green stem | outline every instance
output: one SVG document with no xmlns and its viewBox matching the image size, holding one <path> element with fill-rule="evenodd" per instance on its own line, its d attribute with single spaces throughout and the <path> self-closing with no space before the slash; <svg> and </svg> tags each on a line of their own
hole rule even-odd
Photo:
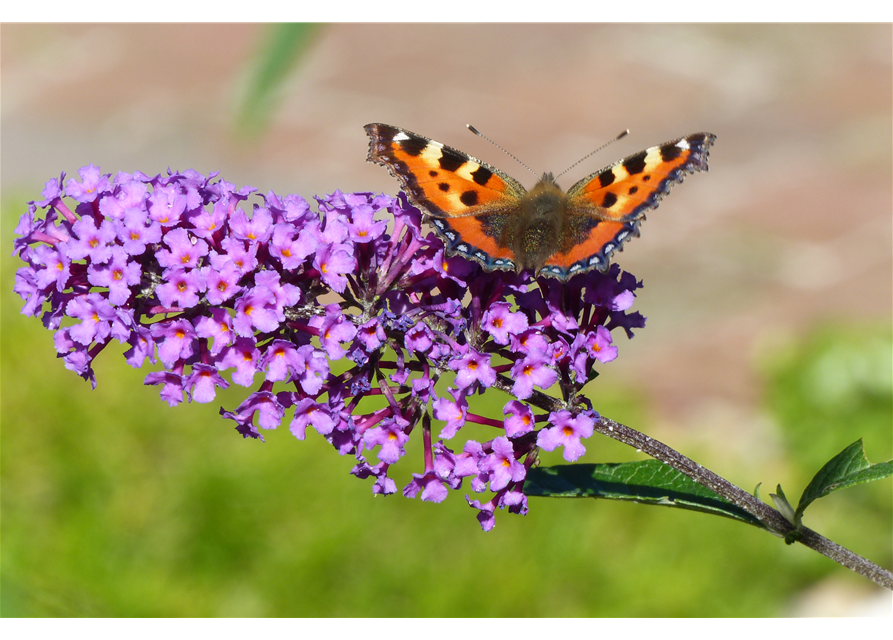
<svg viewBox="0 0 893 640">
<path fill-rule="evenodd" d="M 768 531 L 783 538 L 797 528 L 787 520 L 779 512 L 749 493 L 664 444 L 635 430 L 602 416 L 595 427 L 598 432 L 637 449 L 677 470 L 758 518 Z M 881 567 L 807 528 L 803 527 L 799 530 L 798 542 L 824 555 L 887 589 L 893 590 L 893 573 Z"/>
</svg>

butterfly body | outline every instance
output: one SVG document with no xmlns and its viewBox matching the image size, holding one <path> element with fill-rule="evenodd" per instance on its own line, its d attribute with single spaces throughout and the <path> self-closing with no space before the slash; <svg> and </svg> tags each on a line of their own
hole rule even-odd
<svg viewBox="0 0 893 640">
<path fill-rule="evenodd" d="M 557 185 L 551 173 L 546 173 L 529 192 L 515 178 L 462 152 L 406 130 L 383 124 L 368 124 L 365 129 L 370 139 L 368 160 L 386 167 L 397 178 L 410 201 L 422 210 L 445 244 L 448 255 L 460 254 L 481 264 L 485 270 L 532 270 L 534 274 L 564 280 L 593 269 L 607 271 L 610 255 L 631 237 L 639 236 L 638 226 L 647 211 L 657 207 L 661 198 L 689 172 L 707 170 L 707 153 L 715 137 L 707 133 L 694 134 L 637 153 L 579 181 L 566 192 Z"/>
</svg>

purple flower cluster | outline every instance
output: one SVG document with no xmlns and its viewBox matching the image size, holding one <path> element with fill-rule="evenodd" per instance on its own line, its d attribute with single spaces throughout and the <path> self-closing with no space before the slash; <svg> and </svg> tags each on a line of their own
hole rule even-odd
<svg viewBox="0 0 893 640">
<path fill-rule="evenodd" d="M 23 314 L 41 316 L 66 367 L 96 384 L 91 362 L 114 339 L 129 345 L 124 357 L 133 368 L 160 361 L 162 369 L 148 374 L 144 383 L 159 386 L 162 399 L 172 406 L 184 400 L 207 403 L 231 383 L 254 389 L 234 411 L 220 410 L 244 437 L 263 439 L 259 429 L 274 429 L 288 418 L 291 434 L 303 441 L 310 426 L 342 455 L 355 456 L 354 476 L 374 479 L 373 493 L 392 494 L 398 489 L 388 470 L 404 456 L 411 433 L 422 430 L 425 466 L 403 489 L 404 496 L 440 502 L 467 477 L 474 492 L 493 492 L 488 502 L 467 498 L 485 531 L 493 527 L 496 508 L 524 514 L 528 507 L 522 484 L 538 450 L 562 448 L 565 460 L 578 460 L 599 416 L 579 392 L 595 375 L 594 366 L 617 358 L 610 329 L 622 327 L 629 337 L 645 320 L 638 312 L 628 313 L 640 282 L 614 265 L 607 273 L 589 272 L 564 283 L 505 272 L 484 273 L 477 264 L 445 255 L 442 242 L 433 233 L 423 234 L 420 212 L 400 197 L 338 192 L 317 200 L 317 212 L 300 196 L 263 195 L 248 215 L 246 200 L 254 191 L 190 171 L 152 177 L 139 173 L 103 174 L 93 164 L 80 170 L 80 180 L 53 179 L 19 222 L 14 253 L 28 263 L 16 273 L 15 291 L 24 299 Z M 470 403 L 488 388 L 508 396 L 499 417 L 472 414 Z M 468 422 L 494 429 L 493 438 L 450 445 Z"/>
</svg>

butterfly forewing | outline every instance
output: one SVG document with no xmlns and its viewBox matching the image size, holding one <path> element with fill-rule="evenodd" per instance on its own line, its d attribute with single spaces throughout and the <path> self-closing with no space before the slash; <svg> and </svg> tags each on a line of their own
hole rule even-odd
<svg viewBox="0 0 893 640">
<path fill-rule="evenodd" d="M 400 182 L 412 202 L 434 217 L 472 216 L 493 210 L 504 211 L 513 208 L 527 192 L 520 183 L 497 169 L 462 152 L 404 129 L 381 124 L 370 124 L 365 128 L 370 138 L 370 148 L 368 160 L 385 166 Z"/>
<path fill-rule="evenodd" d="M 640 218 L 649 210 L 657 207 L 661 198 L 688 173 L 707 170 L 707 157 L 709 148 L 715 138 L 712 134 L 697 133 L 641 151 L 579 181 L 568 192 L 569 210 L 574 213 L 593 215 L 601 220 L 628 221 Z"/>
</svg>

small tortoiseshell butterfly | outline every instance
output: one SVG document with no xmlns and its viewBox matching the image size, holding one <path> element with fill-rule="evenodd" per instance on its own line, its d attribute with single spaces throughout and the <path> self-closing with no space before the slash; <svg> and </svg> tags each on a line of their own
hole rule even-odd
<svg viewBox="0 0 893 640">
<path fill-rule="evenodd" d="M 370 140 L 368 161 L 383 165 L 400 183 L 411 203 L 421 209 L 444 241 L 448 255 L 458 254 L 479 262 L 485 270 L 533 270 L 534 274 L 564 280 L 593 269 L 607 271 L 610 253 L 621 249 L 624 242 L 639 234 L 638 226 L 647 211 L 656 208 L 664 195 L 688 173 L 707 170 L 708 151 L 716 136 L 709 133 L 697 133 L 643 150 L 581 180 L 565 193 L 555 182 L 553 175 L 546 172 L 530 192 L 504 172 L 464 153 L 404 129 L 377 123 L 364 126 Z"/>
</svg>

